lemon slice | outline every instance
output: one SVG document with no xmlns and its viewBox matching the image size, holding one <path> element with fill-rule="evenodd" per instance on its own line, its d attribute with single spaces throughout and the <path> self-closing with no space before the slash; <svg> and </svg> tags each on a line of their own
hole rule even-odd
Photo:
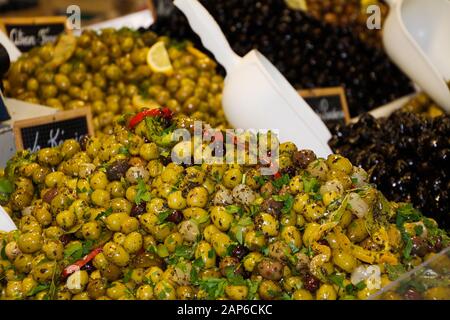
<svg viewBox="0 0 450 320">
<path fill-rule="evenodd" d="M 209 59 L 209 57 L 204 53 L 192 46 L 188 46 L 186 50 L 190 53 L 197 58 L 201 59 L 205 59 L 205 58 Z"/>
<path fill-rule="evenodd" d="M 151 69 L 155 72 L 160 73 L 164 73 L 169 74 L 173 72 L 173 68 L 171 64 L 169 56 L 165 46 L 164 42 L 160 41 L 156 43 L 149 49 L 147 57 L 147 62 Z"/>
<path fill-rule="evenodd" d="M 55 68 L 61 65 L 65 62 L 71 58 L 75 51 L 76 47 L 76 37 L 72 35 L 66 34 L 62 34 L 59 38 L 54 50 L 54 54 L 53 57 L 47 64 L 48 67 Z"/>
<path fill-rule="evenodd" d="M 307 11 L 308 9 L 307 5 L 306 0 L 287 0 L 285 1 L 290 8 L 296 10 L 300 10 Z"/>
</svg>

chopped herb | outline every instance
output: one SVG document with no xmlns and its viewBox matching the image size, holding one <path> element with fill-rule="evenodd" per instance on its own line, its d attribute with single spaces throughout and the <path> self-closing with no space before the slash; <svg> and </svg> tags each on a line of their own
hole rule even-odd
<svg viewBox="0 0 450 320">
<path fill-rule="evenodd" d="M 147 247 L 146 251 L 152 253 L 157 254 L 158 251 L 156 247 L 157 246 L 151 245 Z"/>
<path fill-rule="evenodd" d="M 287 194 L 280 196 L 281 195 L 276 195 L 272 196 L 273 199 L 278 202 L 283 202 L 284 204 L 284 205 L 281 211 L 282 211 L 282 213 L 286 214 L 290 212 L 292 208 L 294 203 L 294 199 L 292 195 L 288 194 Z"/>
<path fill-rule="evenodd" d="M 281 300 L 293 300 L 293 299 L 288 293 L 284 292 L 283 293 L 280 297 Z"/>
<path fill-rule="evenodd" d="M 317 201 L 321 201 L 323 198 L 321 194 L 320 193 L 316 193 L 313 195 L 313 199 Z"/>
<path fill-rule="evenodd" d="M 36 295 L 38 293 L 49 289 L 50 285 L 46 284 L 39 284 L 30 291 L 27 295 L 28 297 Z"/>
<path fill-rule="evenodd" d="M 357 184 L 358 183 L 358 179 L 356 177 L 352 177 L 351 180 L 353 185 Z"/>
<path fill-rule="evenodd" d="M 80 259 L 91 251 L 94 244 L 93 240 L 88 240 L 84 242 L 75 242 L 68 245 L 64 251 L 64 258 L 69 260 L 69 263 L 72 263 Z"/>
<path fill-rule="evenodd" d="M 415 234 L 418 236 L 421 236 L 422 235 L 424 230 L 422 225 L 418 225 L 414 227 Z"/>
<path fill-rule="evenodd" d="M 401 234 L 401 237 L 405 245 L 403 249 L 403 257 L 408 260 L 412 257 L 410 256 L 413 245 L 411 237 L 405 229 L 404 223 L 409 222 L 415 222 L 419 221 L 422 217 L 421 213 L 417 210 L 413 208 L 412 204 L 408 204 L 401 207 L 397 210 L 396 225 L 399 230 Z"/>
<path fill-rule="evenodd" d="M 339 286 L 340 288 L 344 288 L 344 284 L 345 276 L 340 274 L 334 273 L 328 277 L 331 282 Z"/>
<path fill-rule="evenodd" d="M 212 249 L 208 251 L 208 258 L 210 259 L 214 258 L 215 254 L 215 251 Z"/>
<path fill-rule="evenodd" d="M 196 285 L 198 284 L 198 275 L 200 271 L 204 266 L 204 261 L 200 258 L 197 259 L 193 261 L 191 270 L 190 275 L 190 279 L 193 284 Z"/>
<path fill-rule="evenodd" d="M 164 211 L 158 214 L 158 225 L 160 225 L 164 223 L 171 213 L 169 210 L 165 210 L 167 211 Z"/>
<path fill-rule="evenodd" d="M 295 246 L 291 241 L 289 244 L 288 244 L 293 254 L 295 254 L 299 252 L 300 250 L 299 248 Z"/>
<path fill-rule="evenodd" d="M 285 185 L 289 184 L 290 180 L 289 175 L 285 174 L 280 178 L 276 179 L 272 181 L 272 185 L 277 189 L 279 190 L 280 189 Z"/>
<path fill-rule="evenodd" d="M 261 281 L 253 281 L 249 279 L 247 279 L 248 295 L 248 300 L 254 300 L 258 291 L 259 286 L 260 282 Z"/>
<path fill-rule="evenodd" d="M 236 273 L 235 267 L 231 266 L 229 266 L 225 268 L 226 277 L 231 285 L 245 285 L 245 281 L 242 276 L 242 275 Z"/>
<path fill-rule="evenodd" d="M 238 213 L 239 213 L 240 216 L 242 216 L 244 212 L 242 208 L 240 206 L 234 205 L 227 205 L 229 206 L 225 206 L 227 207 L 225 208 L 227 212 L 231 214 Z"/>
<path fill-rule="evenodd" d="M 237 246 L 237 243 L 231 243 L 231 244 L 227 246 L 226 253 L 227 256 L 231 256 L 233 251 Z"/>
<path fill-rule="evenodd" d="M 124 146 L 121 146 L 119 149 L 119 154 L 128 155 L 126 156 L 130 155 L 128 148 Z"/>
<path fill-rule="evenodd" d="M 393 281 L 400 277 L 400 276 L 406 272 L 406 270 L 404 266 L 400 264 L 396 265 L 394 265 L 386 264 L 385 266 L 390 280 Z"/>
<path fill-rule="evenodd" d="M 193 255 L 194 255 L 192 247 L 185 245 L 178 245 L 175 250 L 174 255 L 178 257 L 187 259 L 188 260 L 192 259 Z"/>
<path fill-rule="evenodd" d="M 9 180 L 5 177 L 1 177 L 0 180 L 0 201 L 8 201 L 10 195 L 14 190 L 14 184 Z"/>
<path fill-rule="evenodd" d="M 260 212 L 260 206 L 258 205 L 251 205 L 250 208 L 249 215 L 252 217 L 258 213 Z"/>
<path fill-rule="evenodd" d="M 95 220 L 99 220 L 104 217 L 107 217 L 113 213 L 113 211 L 111 207 L 106 210 L 100 213 L 95 219 Z"/>
<path fill-rule="evenodd" d="M 309 247 L 305 247 L 301 249 L 301 252 L 305 254 L 309 257 L 312 258 L 310 257 L 314 256 L 314 252 L 311 246 L 307 246 Z"/>
<path fill-rule="evenodd" d="M 260 187 L 264 185 L 268 180 L 268 177 L 266 176 L 254 176 L 254 180 L 258 183 Z"/>
<path fill-rule="evenodd" d="M 131 279 L 132 271 L 134 270 L 130 269 L 124 274 L 123 282 L 126 283 L 128 283 Z"/>
<path fill-rule="evenodd" d="M 269 250 L 268 246 L 263 246 L 261 249 L 261 253 L 262 251 L 263 255 L 267 256 L 269 254 Z"/>
<path fill-rule="evenodd" d="M 138 178 L 137 193 L 135 198 L 135 202 L 137 206 L 138 205 L 143 201 L 147 202 L 150 201 L 151 197 L 150 193 L 148 191 L 145 183 L 143 179 L 142 178 Z"/>
<path fill-rule="evenodd" d="M 68 259 L 73 262 L 82 258 L 83 248 L 82 243 L 78 242 L 74 242 L 66 246 L 65 250 L 64 251 L 64 258 L 67 259 Z"/>
<path fill-rule="evenodd" d="M 315 177 L 311 177 L 304 175 L 302 178 L 302 179 L 304 186 L 304 191 L 307 193 L 311 192 L 316 193 L 319 189 L 320 186 L 318 181 Z"/>
<path fill-rule="evenodd" d="M 208 295 L 210 299 L 214 299 L 215 300 L 220 297 L 224 296 L 224 290 L 227 284 L 227 280 L 225 279 L 211 278 L 203 280 L 200 280 L 199 283 L 200 288 L 204 290 Z"/>
<path fill-rule="evenodd" d="M 239 244 L 243 244 L 244 240 L 243 239 L 243 232 L 242 227 L 238 227 L 235 235 L 236 239 L 239 243 Z"/>
<path fill-rule="evenodd" d="M 362 289 L 366 288 L 366 285 L 364 281 L 361 281 L 355 285 L 355 288 L 359 291 L 364 290 Z"/>
</svg>

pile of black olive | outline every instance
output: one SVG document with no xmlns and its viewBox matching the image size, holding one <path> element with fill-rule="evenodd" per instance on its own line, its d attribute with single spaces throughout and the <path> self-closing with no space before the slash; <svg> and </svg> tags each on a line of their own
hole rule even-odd
<svg viewBox="0 0 450 320">
<path fill-rule="evenodd" d="M 388 58 L 381 49 L 370 47 L 360 40 L 349 28 L 334 26 L 318 20 L 304 12 L 289 9 L 283 0 L 202 0 L 201 2 L 218 22 L 233 48 L 238 54 L 243 55 L 255 47 L 269 58 L 296 88 L 330 87 L 344 85 L 352 117 L 412 92 L 411 83 Z M 150 28 L 160 34 L 166 34 L 179 39 L 191 39 L 198 45 L 200 40 L 192 32 L 183 14 L 176 8 L 169 15 L 159 16 L 157 22 Z"/>
<path fill-rule="evenodd" d="M 397 111 L 387 118 L 375 119 L 367 114 L 363 115 L 358 122 L 347 126 L 337 127 L 329 144 L 334 151 L 341 154 L 350 159 L 351 162 L 371 172 L 371 180 L 390 200 L 411 202 L 426 215 L 435 218 L 443 228 L 450 229 L 450 115 L 443 115 L 432 119 L 424 116 L 407 112 Z"/>
</svg>

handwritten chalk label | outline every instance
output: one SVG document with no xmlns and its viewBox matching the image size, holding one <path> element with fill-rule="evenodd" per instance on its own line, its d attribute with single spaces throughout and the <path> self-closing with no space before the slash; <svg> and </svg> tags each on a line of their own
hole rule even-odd
<svg viewBox="0 0 450 320">
<path fill-rule="evenodd" d="M 36 18 L 4 18 L 0 19 L 1 26 L 11 40 L 20 51 L 25 52 L 29 51 L 34 47 L 42 45 L 49 42 L 55 42 L 58 36 L 59 35 L 67 30 L 67 21 L 66 17 L 38 17 Z"/>
<path fill-rule="evenodd" d="M 80 141 L 85 135 L 93 135 L 92 115 L 89 108 L 83 108 L 81 109 L 57 112 L 53 115 L 17 121 L 13 124 L 15 139 L 17 150 L 21 150 L 26 149 L 35 152 L 47 147 L 55 147 L 61 144 L 68 139 L 73 139 Z"/>
<path fill-rule="evenodd" d="M 340 87 L 333 87 L 329 88 L 321 88 L 306 90 L 300 90 L 299 93 L 303 98 L 320 117 L 325 124 L 330 128 L 337 124 L 346 124 L 350 122 L 350 116 L 346 99 L 344 88 Z"/>
</svg>

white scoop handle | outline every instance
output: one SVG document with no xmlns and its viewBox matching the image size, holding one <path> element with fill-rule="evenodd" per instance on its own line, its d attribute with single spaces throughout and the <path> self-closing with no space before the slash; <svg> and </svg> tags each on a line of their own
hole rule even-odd
<svg viewBox="0 0 450 320">
<path fill-rule="evenodd" d="M 231 48 L 225 36 L 217 23 L 207 10 L 196 0 L 175 0 L 174 5 L 180 9 L 185 14 L 192 29 L 199 35 L 203 45 L 206 48 L 213 53 L 216 59 L 226 70 L 228 74 L 234 66 L 240 61 L 241 57 L 236 54 Z"/>
<path fill-rule="evenodd" d="M 428 41 L 422 41 L 418 35 L 424 32 L 420 28 L 420 23 L 415 30 L 415 25 L 411 23 L 411 19 L 405 21 L 402 12 L 402 6 L 408 2 L 405 0 L 386 0 L 390 7 L 391 12 L 386 21 L 384 29 L 383 40 L 386 51 L 391 58 L 419 87 L 430 95 L 437 103 L 448 111 L 450 111 L 450 92 L 446 82 L 450 80 L 449 75 L 450 66 L 444 62 L 442 55 L 433 55 L 432 51 L 436 49 L 432 47 Z M 436 41 L 442 38 L 440 34 L 436 34 Z M 423 14 L 426 15 L 431 13 L 429 11 Z"/>
</svg>

